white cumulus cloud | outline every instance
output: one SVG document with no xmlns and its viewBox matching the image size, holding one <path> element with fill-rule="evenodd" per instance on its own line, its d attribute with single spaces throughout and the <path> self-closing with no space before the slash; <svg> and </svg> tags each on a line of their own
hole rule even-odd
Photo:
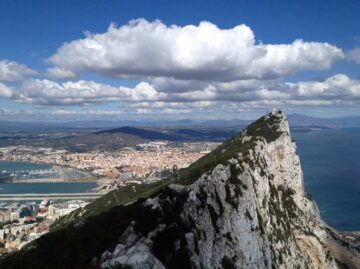
<svg viewBox="0 0 360 269">
<path fill-rule="evenodd" d="M 355 48 L 351 50 L 346 53 L 346 58 L 349 60 L 357 63 L 360 64 L 360 48 Z"/>
<path fill-rule="evenodd" d="M 288 83 L 285 85 L 289 87 L 288 91 L 295 96 L 293 98 L 301 99 L 324 100 L 332 100 L 333 102 L 342 101 L 347 101 L 351 102 L 360 100 L 360 80 L 350 79 L 347 75 L 343 74 L 337 74 L 323 81 L 317 82 L 308 82 Z"/>
<path fill-rule="evenodd" d="M 46 72 L 46 75 L 52 78 L 59 79 L 71 79 L 76 78 L 76 74 L 72 71 L 65 69 L 63 69 L 58 67 L 54 67 L 52 68 L 48 68 Z"/>
<path fill-rule="evenodd" d="M 297 40 L 289 44 L 267 44 L 257 43 L 253 31 L 247 26 L 242 24 L 230 29 L 220 29 L 214 24 L 204 21 L 197 26 L 193 25 L 180 26 L 174 25 L 167 26 L 158 20 L 151 22 L 139 18 L 119 27 L 112 24 L 105 33 L 97 34 L 87 34 L 85 38 L 65 43 L 47 61 L 54 66 L 48 71 L 56 77 L 70 77 L 83 71 L 119 78 L 143 78 L 170 77 L 185 80 L 220 81 L 229 81 L 247 79 L 259 79 L 280 77 L 305 70 L 321 70 L 329 68 L 333 62 L 344 57 L 342 50 L 328 43 L 308 42 Z"/>
<path fill-rule="evenodd" d="M 138 83 L 134 88 L 123 87 L 123 86 L 118 87 L 94 82 L 81 80 L 76 82 L 70 82 L 60 83 L 48 80 L 42 80 L 36 79 L 23 82 L 23 92 L 19 98 L 18 101 L 26 103 L 30 103 L 38 105 L 78 105 L 96 103 L 122 101 L 126 101 L 130 102 L 148 100 L 153 101 L 159 99 L 161 96 L 151 85 L 145 82 Z"/>
<path fill-rule="evenodd" d="M 173 92 L 169 91 L 166 80 L 157 80 L 153 83 L 141 82 L 132 88 L 121 86 L 117 87 L 105 84 L 82 80 L 75 82 L 60 83 L 48 80 L 29 80 L 24 82 L 22 92 L 17 100 L 21 102 L 31 103 L 37 105 L 72 105 L 93 104 L 107 102 L 118 102 L 130 104 L 130 107 L 146 111 L 150 109 L 167 107 L 172 109 L 191 108 L 202 108 L 214 106 L 218 102 L 249 104 L 253 103 L 273 105 L 277 104 L 310 105 L 337 105 L 341 104 L 354 105 L 360 105 L 360 80 L 352 79 L 343 74 L 337 74 L 322 81 L 298 82 L 294 83 L 284 82 L 280 80 L 244 80 L 229 82 L 201 82 L 195 81 L 193 86 L 190 81 L 185 83 L 173 79 L 169 79 L 169 85 L 177 89 Z"/>
<path fill-rule="evenodd" d="M 17 62 L 5 60 L 1 60 L 0 63 L 0 81 L 5 82 L 12 82 L 22 80 L 24 77 L 29 76 L 36 75 L 36 71 L 33 70 L 29 68 L 25 65 L 17 63 Z"/>
<path fill-rule="evenodd" d="M 0 83 L 0 97 L 6 98 L 10 98 L 14 96 L 14 94 L 13 90 L 9 87 L 2 83 Z"/>
<path fill-rule="evenodd" d="M 32 76 L 37 73 L 24 65 L 6 60 L 0 61 L 0 96 L 12 99 L 19 102 L 42 106 L 77 106 L 113 102 L 122 103 L 119 109 L 128 110 L 137 113 L 167 113 L 199 111 L 213 113 L 235 109 L 239 110 L 278 105 L 311 106 L 351 105 L 356 106 L 360 103 L 360 81 L 339 73 L 322 81 L 312 81 L 286 82 L 287 76 L 304 71 L 316 71 L 329 69 L 335 61 L 345 58 L 360 63 L 360 49 L 354 49 L 345 54 L 339 47 L 323 42 L 310 42 L 298 39 L 286 44 L 269 44 L 258 42 L 252 29 L 244 24 L 227 29 L 222 29 L 210 22 L 204 21 L 196 25 L 166 25 L 158 20 L 150 22 L 141 18 L 120 26 L 111 24 L 105 33 L 87 33 L 84 38 L 65 43 L 46 61 L 49 65 L 45 74 L 49 79 L 32 79 L 24 80 L 21 87 L 15 90 L 16 84 L 9 87 L 3 83 L 22 80 L 27 76 Z M 99 76 L 120 79 L 134 79 L 139 82 L 134 87 L 118 86 L 81 79 L 92 75 L 88 73 L 95 74 L 94 79 Z M 59 82 L 59 79 L 68 79 L 73 81 Z M 58 113 L 67 112 L 66 108 Z"/>
</svg>

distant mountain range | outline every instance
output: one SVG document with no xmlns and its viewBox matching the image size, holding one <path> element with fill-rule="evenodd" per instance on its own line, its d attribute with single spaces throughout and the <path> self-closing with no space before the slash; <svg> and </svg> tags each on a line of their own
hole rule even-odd
<svg viewBox="0 0 360 269">
<path fill-rule="evenodd" d="M 242 120 L 238 119 L 224 120 L 219 119 L 215 120 L 197 120 L 184 119 L 180 120 L 166 121 L 138 120 L 129 120 L 109 121 L 105 120 L 83 121 L 57 122 L 33 122 L 11 121 L 0 121 L 0 132 L 13 132 L 56 131 L 78 129 L 85 129 L 112 129 L 116 130 L 121 127 L 127 126 L 136 127 L 165 127 L 184 128 L 184 127 L 193 129 L 193 127 L 245 127 L 252 120 Z M 325 118 L 313 117 L 301 114 L 292 114 L 288 116 L 290 127 L 311 126 L 335 128 L 348 127 L 360 127 L 360 116 L 351 116 L 335 118 Z M 126 131 L 124 128 L 123 132 L 131 132 L 131 128 Z"/>
<path fill-rule="evenodd" d="M 296 126 L 313 126 L 341 128 L 342 127 L 360 127 L 360 116 L 351 116 L 335 118 L 322 118 L 312 117 L 301 114 L 292 114 L 288 116 L 289 123 L 291 127 Z"/>
<path fill-rule="evenodd" d="M 168 134 L 157 131 L 150 130 L 146 129 L 142 129 L 134 127 L 124 126 L 126 127 L 122 127 L 108 130 L 105 130 L 94 133 L 99 135 L 104 134 L 119 134 L 119 133 L 131 135 L 141 137 L 139 138 L 150 140 L 162 140 L 175 141 L 180 139 L 175 135 L 168 135 Z"/>
<path fill-rule="evenodd" d="M 131 147 L 149 141 L 164 140 L 172 142 L 190 142 L 211 141 L 222 142 L 243 128 L 198 127 L 188 128 L 156 127 L 152 128 L 146 127 L 139 128 L 126 126 L 117 128 L 94 131 L 94 129 L 89 129 L 77 131 L 67 131 L 47 133 L 47 131 L 39 133 L 5 133 L 0 136 L 0 147 L 15 145 L 25 145 L 39 147 L 49 147 L 57 149 L 65 149 L 74 152 L 84 152 L 96 150 L 116 150 L 125 147 Z"/>
<path fill-rule="evenodd" d="M 106 134 L 125 134 L 135 136 L 147 140 L 156 140 L 179 141 L 222 141 L 238 132 L 241 128 L 222 129 L 206 127 L 193 129 L 189 128 L 158 128 L 155 130 L 133 127 L 127 126 L 123 127 L 96 132 L 95 134 L 99 135 Z"/>
</svg>

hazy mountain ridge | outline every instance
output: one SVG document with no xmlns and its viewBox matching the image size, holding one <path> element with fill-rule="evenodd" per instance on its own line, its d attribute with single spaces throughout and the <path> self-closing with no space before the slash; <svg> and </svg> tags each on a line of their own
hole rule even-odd
<svg viewBox="0 0 360 269">
<path fill-rule="evenodd" d="M 229 120 L 221 119 L 199 120 L 181 119 L 183 120 L 164 120 L 160 121 L 152 120 L 90 120 L 57 122 L 53 121 L 45 122 L 41 121 L 10 121 L 0 120 L 0 132 L 10 132 L 42 131 L 54 129 L 60 130 L 69 129 L 90 129 L 95 128 L 107 130 L 107 129 L 118 128 L 127 126 L 140 128 L 145 127 L 172 127 L 176 128 L 185 127 L 197 127 L 201 126 L 214 127 L 232 127 L 248 125 L 252 120 L 235 119 Z M 288 116 L 291 126 L 307 126 L 312 125 L 326 127 L 360 127 L 360 116 L 348 116 L 332 118 L 325 118 L 313 116 L 309 116 L 302 114 L 289 114 Z"/>
<path fill-rule="evenodd" d="M 301 114 L 290 114 L 289 117 L 290 127 L 295 126 L 311 126 L 328 127 L 339 128 L 356 127 L 360 127 L 360 116 L 351 116 L 335 118 L 324 118 L 312 117 Z"/>
<path fill-rule="evenodd" d="M 139 137 L 143 139 L 154 140 L 162 140 L 173 141 L 180 140 L 179 138 L 173 135 L 170 135 L 162 132 L 145 129 L 136 128 L 136 127 L 125 126 L 123 127 L 100 131 L 95 134 L 115 134 L 120 133 L 138 136 Z"/>
<path fill-rule="evenodd" d="M 74 152 L 83 152 L 97 150 L 117 150 L 126 147 L 132 147 L 145 142 L 154 141 L 185 142 L 208 141 L 223 141 L 227 138 L 235 134 L 240 128 L 211 128 L 201 127 L 193 129 L 187 128 L 148 128 L 144 127 L 140 128 L 136 127 L 125 126 L 119 128 L 100 130 L 78 130 L 71 132 L 33 133 L 26 134 L 6 133 L 0 135 L 0 147 L 15 145 L 22 145 L 40 147 L 51 147 L 57 149 L 65 149 Z"/>
<path fill-rule="evenodd" d="M 11 122 L 0 122 L 0 147 L 16 145 L 22 145 L 40 147 L 52 147 L 56 149 L 64 149 L 74 152 L 81 152 L 97 150 L 117 150 L 129 146 L 135 146 L 140 143 L 151 141 L 162 140 L 173 142 L 181 142 L 214 141 L 221 142 L 242 130 L 249 121 L 239 120 L 211 120 L 203 121 L 181 120 L 175 120 L 173 121 L 92 121 L 94 122 L 83 121 L 59 123 L 51 122 L 47 123 Z M 360 116 L 326 119 L 306 116 L 299 114 L 293 114 L 289 116 L 290 127 L 293 131 L 300 132 L 313 132 L 311 131 L 331 128 L 356 128 L 360 127 Z"/>
</svg>

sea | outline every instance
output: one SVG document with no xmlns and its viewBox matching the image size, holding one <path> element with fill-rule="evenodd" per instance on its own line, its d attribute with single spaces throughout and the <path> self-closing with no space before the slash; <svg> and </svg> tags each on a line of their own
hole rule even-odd
<svg viewBox="0 0 360 269">
<path fill-rule="evenodd" d="M 292 132 L 292 135 L 297 145 L 297 151 L 299 155 L 304 175 L 304 182 L 306 191 L 310 193 L 317 204 L 323 219 L 332 227 L 340 231 L 360 231 L 360 128 L 347 128 L 345 129 L 324 129 L 319 131 L 305 132 Z"/>
<path fill-rule="evenodd" d="M 3 161 L 1 159 L 0 164 L 0 194 L 6 194 L 11 193 L 11 194 L 34 193 L 80 193 L 87 192 L 96 187 L 98 185 L 94 182 L 67 182 L 45 183 L 12 183 L 2 182 L 1 178 L 8 178 L 8 175 L 13 172 L 17 172 L 27 170 L 36 170 L 49 169 L 53 166 L 46 164 L 40 164 L 25 162 Z"/>
<path fill-rule="evenodd" d="M 5 161 L 1 160 L 0 163 L 0 176 L 2 175 L 2 171 L 10 172 L 14 172 L 26 170 L 35 170 L 48 169 L 52 167 L 51 165 L 47 164 L 36 164 L 28 162 L 23 162 Z"/>
<path fill-rule="evenodd" d="M 324 129 L 320 130 L 303 132 L 293 131 L 292 135 L 297 145 L 297 153 L 299 154 L 304 176 L 305 190 L 309 192 L 317 204 L 323 219 L 331 226 L 340 231 L 360 231 L 360 128 L 349 128 L 345 129 Z M 11 193 L 67 193 L 86 192 L 97 186 L 95 182 L 79 182 L 73 183 L 65 182 L 63 183 L 0 183 L 0 194 Z M 48 169 L 49 165 L 15 162 L 8 162 L 0 161 L 0 171 L 5 170 Z"/>
</svg>

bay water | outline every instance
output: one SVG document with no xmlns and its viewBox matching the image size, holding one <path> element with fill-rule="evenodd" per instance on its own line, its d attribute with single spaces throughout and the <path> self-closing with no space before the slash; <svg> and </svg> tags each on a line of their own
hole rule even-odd
<svg viewBox="0 0 360 269">
<path fill-rule="evenodd" d="M 81 193 L 89 191 L 98 185 L 94 182 L 67 182 L 45 183 L 13 183 L 1 182 L 1 178 L 8 178 L 12 172 L 17 172 L 27 170 L 35 170 L 50 169 L 53 165 L 45 164 L 40 164 L 25 162 L 8 161 L 4 161 L 0 160 L 0 194 L 7 194 L 40 193 Z"/>
<path fill-rule="evenodd" d="M 297 145 L 297 151 L 299 155 L 303 170 L 305 187 L 306 191 L 310 193 L 317 204 L 323 219 L 332 227 L 340 231 L 360 231 L 360 128 L 348 128 L 346 129 L 329 129 L 304 133 L 300 132 L 292 132 L 292 135 Z"/>
</svg>

